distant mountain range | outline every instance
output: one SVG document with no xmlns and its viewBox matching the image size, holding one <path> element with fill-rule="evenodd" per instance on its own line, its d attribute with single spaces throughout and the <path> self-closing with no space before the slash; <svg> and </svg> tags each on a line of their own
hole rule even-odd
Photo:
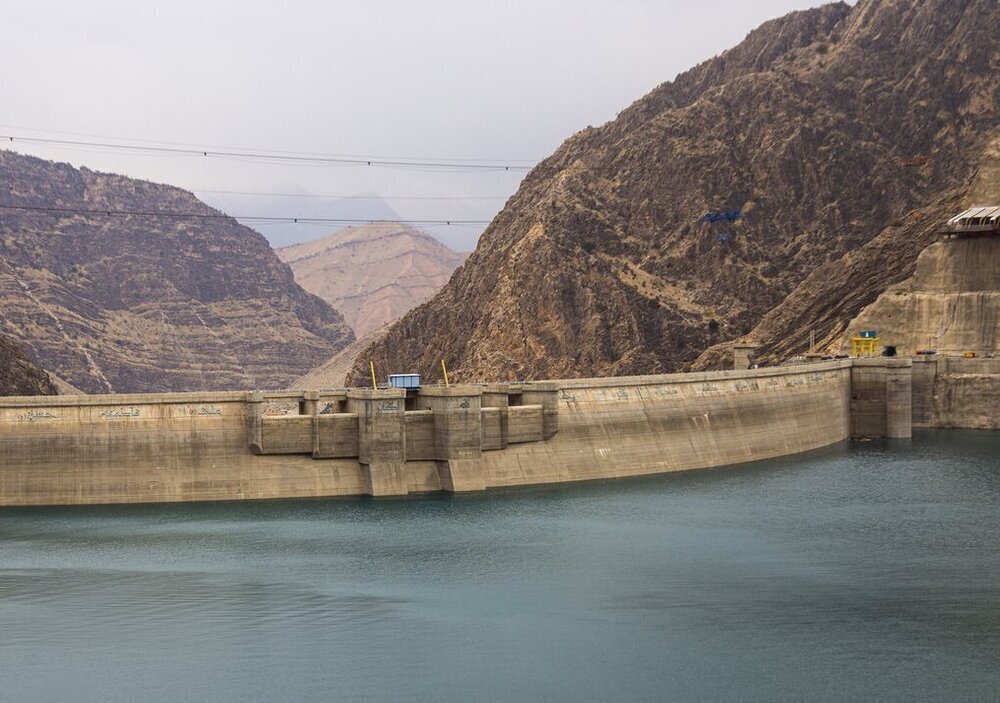
<svg viewBox="0 0 1000 703">
<path fill-rule="evenodd" d="M 235 222 L 181 189 L 0 151 L 0 227 L 0 332 L 18 341 L 36 364 L 87 393 L 282 388 L 353 341 L 354 334 L 338 312 L 297 285 L 288 266 L 282 263 L 261 235 Z M 184 217 L 148 215 L 156 212 L 183 213 Z"/>
<path fill-rule="evenodd" d="M 725 343 L 751 333 L 769 358 L 805 351 L 809 328 L 835 347 L 848 321 L 890 285 L 906 278 L 943 218 L 968 204 L 970 184 L 984 165 L 983 154 L 1000 127 L 1000 18 L 996 0 L 860 0 L 854 7 L 839 2 L 764 23 L 736 47 L 656 88 L 606 125 L 575 134 L 533 170 L 483 234 L 476 249 L 440 293 L 396 322 L 386 335 L 362 353 L 351 377 L 361 383 L 371 358 L 380 369 L 417 371 L 436 379 L 441 357 L 458 380 L 548 378 L 666 372 L 689 368 L 717 368 L 727 361 Z"/>
<path fill-rule="evenodd" d="M 278 249 L 279 258 L 291 266 L 296 280 L 304 289 L 320 297 L 342 313 L 358 338 L 364 338 L 431 297 L 445 284 L 467 255 L 455 252 L 432 237 L 411 226 L 393 222 L 378 222 L 344 229 L 320 239 Z"/>
<path fill-rule="evenodd" d="M 327 219 L 332 218 L 359 221 L 397 221 L 405 219 L 385 200 L 373 194 L 360 194 L 356 197 L 333 198 L 316 196 L 303 190 L 298 198 L 295 189 L 289 189 L 290 193 L 282 195 L 251 193 L 205 192 L 202 197 L 208 204 L 224 212 L 240 216 L 286 217 Z M 266 222 L 253 224 L 276 249 L 312 240 L 325 229 L 335 229 L 336 225 L 324 225 L 300 222 Z"/>
</svg>

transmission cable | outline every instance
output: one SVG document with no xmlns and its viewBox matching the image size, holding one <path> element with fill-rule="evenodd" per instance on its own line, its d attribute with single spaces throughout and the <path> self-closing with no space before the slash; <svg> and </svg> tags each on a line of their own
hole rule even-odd
<svg viewBox="0 0 1000 703">
<path fill-rule="evenodd" d="M 0 140 L 58 146 L 82 147 L 134 151 L 163 154 L 178 154 L 203 157 L 248 159 L 276 163 L 301 163 L 319 165 L 343 165 L 388 167 L 483 171 L 527 171 L 535 166 L 512 163 L 495 163 L 480 161 L 407 159 L 402 157 L 393 158 L 361 157 L 326 155 L 313 155 L 260 151 L 175 147 L 60 139 L 2 134 Z"/>
<path fill-rule="evenodd" d="M 135 217 L 202 220 L 235 220 L 248 222 L 301 224 L 370 224 L 380 222 L 396 222 L 406 224 L 426 226 L 435 225 L 488 225 L 490 220 L 437 219 L 411 220 L 396 220 L 353 218 L 335 218 L 280 216 L 230 215 L 219 213 L 202 213 L 159 211 L 140 211 L 116 209 L 87 209 L 68 207 L 13 205 L 0 204 L 0 210 L 36 212 L 49 214 L 86 215 L 112 217 Z"/>
</svg>

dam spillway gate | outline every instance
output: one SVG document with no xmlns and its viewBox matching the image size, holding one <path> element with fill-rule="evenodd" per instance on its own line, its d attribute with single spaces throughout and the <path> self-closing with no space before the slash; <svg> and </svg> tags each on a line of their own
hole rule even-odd
<svg viewBox="0 0 1000 703">
<path fill-rule="evenodd" d="M 249 393 L 248 398 L 248 444 L 255 455 L 308 455 L 315 459 L 357 459 L 365 474 L 367 491 L 372 495 L 394 495 L 408 493 L 404 462 L 436 462 L 443 490 L 457 491 L 485 489 L 483 478 L 473 469 L 483 452 L 504 450 L 511 445 L 544 441 L 558 432 L 558 389 L 554 383 L 536 383 L 519 385 L 425 387 L 409 399 L 403 389 L 352 389 L 337 393 L 307 391 L 294 397 L 299 407 L 299 415 L 268 415 L 263 404 L 281 399 L 280 394 Z"/>
</svg>

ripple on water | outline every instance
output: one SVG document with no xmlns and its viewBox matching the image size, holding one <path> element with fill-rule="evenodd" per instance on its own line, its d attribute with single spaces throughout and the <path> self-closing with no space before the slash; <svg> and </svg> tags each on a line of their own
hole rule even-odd
<svg viewBox="0 0 1000 703">
<path fill-rule="evenodd" d="M 993 699 L 1000 688 L 1000 510 L 1000 432 L 921 432 L 910 442 L 847 443 L 801 456 L 745 466 L 619 481 L 494 491 L 481 495 L 378 501 L 359 499 L 216 504 L 8 510 L 0 512 L 0 683 L 4 700 L 575 700 L 730 700 Z"/>
</svg>

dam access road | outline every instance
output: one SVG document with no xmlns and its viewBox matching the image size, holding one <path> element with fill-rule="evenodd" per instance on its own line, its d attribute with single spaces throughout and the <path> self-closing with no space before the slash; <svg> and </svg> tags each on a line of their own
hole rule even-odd
<svg viewBox="0 0 1000 703">
<path fill-rule="evenodd" d="M 409 397 L 403 389 L 276 392 L 244 392 L 0 398 L 0 506 L 201 501 L 365 495 L 392 496 L 439 491 L 465 492 L 501 487 L 642 475 L 742 463 L 808 451 L 855 437 L 908 438 L 912 427 L 1000 428 L 1000 359 L 926 358 L 918 359 L 846 359 L 750 370 L 531 383 L 424 387 Z"/>
</svg>

